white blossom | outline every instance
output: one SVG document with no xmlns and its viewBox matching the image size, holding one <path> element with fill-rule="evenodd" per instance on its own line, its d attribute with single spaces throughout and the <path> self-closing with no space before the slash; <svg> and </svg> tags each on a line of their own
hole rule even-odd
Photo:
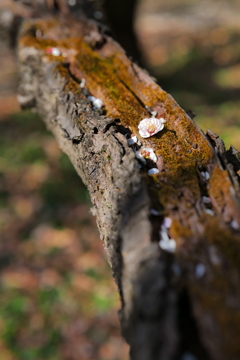
<svg viewBox="0 0 240 360">
<path fill-rule="evenodd" d="M 142 154 L 144 158 L 149 159 L 150 159 L 154 162 L 156 163 L 157 161 L 157 157 L 153 150 L 150 148 L 142 148 L 141 150 L 141 154 Z"/>
<path fill-rule="evenodd" d="M 156 163 L 157 161 L 157 157 L 153 150 L 150 148 L 141 148 L 140 150 L 135 152 L 137 158 L 143 162 L 145 165 L 146 163 L 146 159 L 149 159 Z"/>
<path fill-rule="evenodd" d="M 138 124 L 139 133 L 143 138 L 147 138 L 152 136 L 159 132 L 159 131 L 163 130 L 166 120 L 162 118 L 158 119 L 154 117 L 150 118 L 146 118 L 140 121 L 139 126 Z"/>
</svg>

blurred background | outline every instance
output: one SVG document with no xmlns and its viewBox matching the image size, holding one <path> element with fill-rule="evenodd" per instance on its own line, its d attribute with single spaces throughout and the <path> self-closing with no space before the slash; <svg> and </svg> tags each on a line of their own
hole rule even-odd
<svg viewBox="0 0 240 360">
<path fill-rule="evenodd" d="M 191 110 L 196 116 L 194 120 L 205 132 L 209 127 L 222 138 L 227 146 L 231 144 L 240 150 L 240 117 L 239 113 L 240 97 L 240 0 L 139 0 L 135 20 L 135 30 L 144 59 L 151 74 L 157 78 L 159 84 L 174 97 L 177 102 L 183 107 L 185 111 Z"/>
<path fill-rule="evenodd" d="M 90 202 L 86 189 L 67 158 L 59 149 L 54 139 L 34 112 L 20 110 L 16 97 L 18 78 L 14 54 L 1 40 L 0 45 L 0 253 L 0 360 L 128 360 L 128 347 L 121 338 L 117 314 L 120 305 L 118 295 L 96 226 L 94 218 L 89 214 Z M 196 114 L 195 121 L 205 131 L 209 127 L 223 138 L 227 146 L 231 144 L 240 149 L 240 125 L 239 106 L 240 84 L 240 1 L 226 0 L 139 0 L 136 5 L 134 27 L 144 65 L 166 91 L 170 92 L 182 107 Z"/>
</svg>

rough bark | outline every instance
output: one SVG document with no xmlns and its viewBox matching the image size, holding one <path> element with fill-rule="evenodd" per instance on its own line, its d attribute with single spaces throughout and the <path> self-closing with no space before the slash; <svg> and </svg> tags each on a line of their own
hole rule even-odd
<svg viewBox="0 0 240 360">
<path fill-rule="evenodd" d="M 182 110 L 172 97 L 160 88 L 150 76 L 127 58 L 123 49 L 96 22 L 85 19 L 78 21 L 69 14 L 25 20 L 21 28 L 17 50 L 20 76 L 19 99 L 22 107 L 35 107 L 48 127 L 53 133 L 63 151 L 67 153 L 89 191 L 93 205 L 92 212 L 96 217 L 98 226 L 122 301 L 120 320 L 124 336 L 130 345 L 132 360 L 164 360 L 179 359 L 186 350 L 198 355 L 198 359 L 235 360 L 240 359 L 240 345 L 238 339 L 240 332 L 240 290 L 239 286 L 240 244 L 239 169 L 238 152 L 232 148 L 227 151 L 219 138 L 209 130 L 205 136 L 189 116 Z M 139 136 L 138 129 L 139 120 L 150 117 L 150 109 L 166 119 L 165 129 L 153 137 L 144 139 Z M 157 166 L 160 172 L 155 175 L 148 175 L 147 170 L 155 165 L 149 161 L 140 168 L 134 152 L 141 145 L 152 148 L 158 157 Z M 173 220 L 167 235 L 176 241 L 176 250 L 173 254 L 159 248 L 161 225 L 167 216 Z M 88 98 L 89 94 L 101 99 L 104 104 L 103 110 L 96 110 Z M 126 138 L 131 134 L 137 135 L 141 143 L 129 147 Z M 59 56 L 53 56 L 48 50 L 53 47 L 59 49 Z M 83 78 L 87 82 L 79 87 Z"/>
</svg>

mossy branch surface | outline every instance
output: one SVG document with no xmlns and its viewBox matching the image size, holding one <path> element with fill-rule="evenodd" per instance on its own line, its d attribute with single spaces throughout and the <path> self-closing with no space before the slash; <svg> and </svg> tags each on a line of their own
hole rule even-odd
<svg viewBox="0 0 240 360">
<path fill-rule="evenodd" d="M 178 359 L 184 351 L 193 351 L 199 359 L 236 360 L 240 358 L 240 345 L 238 338 L 240 331 L 240 273 L 240 232 L 239 182 L 236 167 L 236 157 L 227 153 L 223 145 L 216 135 L 210 132 L 206 136 L 174 100 L 144 71 L 128 59 L 123 49 L 96 24 L 92 21 L 84 20 L 80 22 L 70 16 L 28 20 L 23 23 L 18 42 L 18 54 L 20 78 L 19 99 L 23 107 L 34 106 L 41 115 L 48 128 L 52 131 L 63 151 L 67 153 L 76 169 L 88 188 L 93 205 L 92 212 L 96 216 L 99 229 L 119 290 L 122 302 L 120 317 L 123 333 L 131 348 L 131 358 L 135 360 Z M 157 165 L 159 173 L 152 176 L 147 173 L 149 164 L 139 169 L 133 147 L 128 146 L 126 136 L 136 135 L 144 147 L 152 148 L 158 158 Z M 138 123 L 144 118 L 150 118 L 149 109 L 157 112 L 157 118 L 164 118 L 166 122 L 164 130 L 147 139 L 141 138 L 138 132 Z M 159 231 L 165 217 L 172 218 L 172 224 L 167 234 L 176 241 L 176 250 L 172 255 L 159 248 Z M 88 99 L 89 95 L 99 98 L 105 103 L 103 110 L 96 110 Z M 187 309 L 188 314 L 185 318 L 182 302 L 186 297 L 190 299 Z M 48 50 L 54 47 L 60 51 L 56 57 Z M 194 335 L 188 342 L 188 336 L 192 331 Z M 85 85 L 78 86 L 84 78 Z M 155 216 L 150 210 L 155 209 Z"/>
</svg>

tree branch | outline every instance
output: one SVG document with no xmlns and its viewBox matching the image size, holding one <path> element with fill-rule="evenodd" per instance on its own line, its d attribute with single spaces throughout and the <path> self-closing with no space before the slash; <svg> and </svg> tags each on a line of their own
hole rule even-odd
<svg viewBox="0 0 240 360">
<path fill-rule="evenodd" d="M 198 359 L 237 360 L 240 356 L 238 336 L 240 332 L 239 283 L 240 225 L 238 160 L 234 151 L 227 152 L 216 135 L 210 132 L 205 136 L 171 96 L 161 89 L 148 74 L 127 58 L 123 49 L 105 33 L 103 27 L 91 20 L 83 19 L 79 22 L 68 14 L 64 16 L 25 20 L 18 40 L 18 56 L 20 77 L 19 98 L 22 107 L 35 106 L 47 126 L 53 133 L 63 151 L 67 153 L 75 168 L 88 188 L 93 205 L 92 212 L 96 217 L 98 226 L 119 290 L 122 302 L 120 317 L 123 333 L 131 348 L 131 358 L 135 360 L 177 359 L 187 350 L 196 354 Z M 137 127 L 142 119 L 151 117 L 153 110 L 158 118 L 166 119 L 165 129 L 150 138 L 141 138 Z M 141 170 L 135 154 L 144 147 L 153 149 L 158 159 L 156 164 L 148 158 L 141 162 Z M 102 100 L 104 106 L 99 109 L 91 96 Z M 132 145 L 127 142 L 131 135 L 137 136 L 138 142 Z M 147 174 L 151 167 L 160 170 L 155 176 Z"/>
</svg>

